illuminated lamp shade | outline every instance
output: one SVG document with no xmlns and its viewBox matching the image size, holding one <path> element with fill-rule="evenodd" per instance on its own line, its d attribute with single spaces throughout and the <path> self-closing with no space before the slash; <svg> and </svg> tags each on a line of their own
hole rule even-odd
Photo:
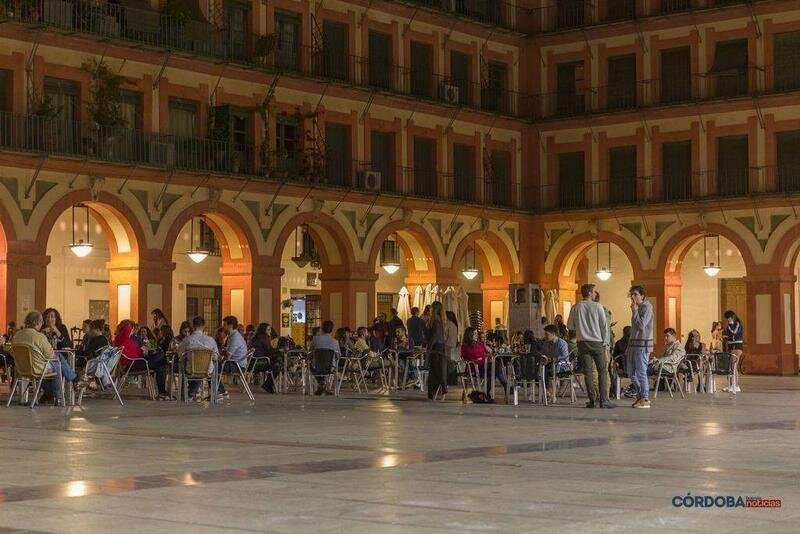
<svg viewBox="0 0 800 534">
<path fill-rule="evenodd" d="M 479 273 L 479 271 L 476 265 L 475 256 L 475 250 L 474 245 L 471 249 L 471 261 L 472 262 L 468 263 L 470 249 L 466 251 L 464 258 L 464 266 L 462 271 L 462 275 L 468 280 L 472 280 L 476 278 Z"/>
<path fill-rule="evenodd" d="M 720 239 L 719 235 L 707 235 L 709 234 L 703 236 L 703 247 L 704 263 L 703 270 L 708 277 L 715 277 L 721 272 L 720 251 Z M 708 250 L 715 245 L 716 250 Z M 708 261 L 711 259 L 716 259 L 716 261 Z"/>
<path fill-rule="evenodd" d="M 596 247 L 596 276 L 601 281 L 607 281 L 612 277 L 611 260 L 610 250 L 611 242 L 597 242 Z M 606 260 L 601 268 L 600 264 L 601 256 L 601 245 L 606 246 Z"/>
<path fill-rule="evenodd" d="M 199 264 L 203 261 L 209 256 L 210 252 L 206 250 L 199 248 L 194 248 L 195 244 L 194 230 L 195 226 L 194 217 L 190 222 L 190 249 L 186 253 L 189 258 L 195 263 Z"/>
<path fill-rule="evenodd" d="M 81 258 L 85 257 L 91 253 L 93 246 L 89 240 L 89 217 L 88 206 L 84 204 L 76 204 L 72 206 L 72 241 L 69 247 L 70 249 L 76 256 Z M 75 212 L 76 208 L 85 209 L 85 216 L 86 234 L 85 239 L 76 239 L 75 230 Z"/>
<path fill-rule="evenodd" d="M 394 274 L 400 269 L 399 254 L 396 238 L 394 239 L 388 239 L 382 242 L 380 253 L 380 264 L 386 273 L 390 274 Z"/>
</svg>

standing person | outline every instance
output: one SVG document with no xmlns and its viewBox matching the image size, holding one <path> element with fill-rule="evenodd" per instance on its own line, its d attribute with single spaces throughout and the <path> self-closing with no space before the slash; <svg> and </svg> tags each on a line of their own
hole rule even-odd
<svg viewBox="0 0 800 534">
<path fill-rule="evenodd" d="M 380 342 L 381 346 L 385 346 L 386 341 L 388 334 L 389 326 L 384 313 L 379 313 L 373 322 L 372 326 L 373 330 L 373 334 Z"/>
<path fill-rule="evenodd" d="M 613 408 L 616 406 L 608 400 L 609 389 L 607 347 L 608 340 L 607 335 L 608 330 L 606 313 L 603 307 L 598 303 L 594 301 L 595 289 L 594 284 L 584 284 L 581 288 L 582 301 L 576 304 L 571 310 L 567 324 L 569 330 L 576 332 L 577 340 L 578 356 L 582 363 L 589 400 L 586 405 L 587 408 Z"/>
<path fill-rule="evenodd" d="M 153 322 L 153 330 L 158 331 L 164 325 L 169 325 L 169 322 L 162 310 L 160 308 L 156 308 L 151 311 L 151 315 Z"/>
<path fill-rule="evenodd" d="M 631 301 L 630 307 L 632 312 L 631 325 L 631 331 L 628 349 L 632 366 L 631 378 L 636 390 L 637 400 L 631 405 L 635 408 L 650 408 L 649 393 L 649 385 L 647 375 L 649 356 L 653 349 L 653 311 L 651 303 L 646 300 L 645 290 L 641 285 L 631 287 L 629 294 Z"/>
<path fill-rule="evenodd" d="M 411 310 L 411 316 L 408 320 L 408 330 L 409 344 L 411 349 L 417 346 L 421 346 L 424 341 L 424 333 L 426 324 L 424 319 L 419 316 L 420 312 L 419 307 L 413 307 Z"/>
<path fill-rule="evenodd" d="M 427 387 L 428 391 L 428 399 L 433 400 L 438 390 L 445 394 L 447 393 L 446 374 L 445 341 L 445 328 L 447 319 L 441 302 L 435 301 L 431 306 L 430 317 L 427 324 L 426 331 L 426 339 L 429 356 L 429 374 Z"/>
<path fill-rule="evenodd" d="M 449 359 L 454 362 L 459 361 L 458 341 L 458 323 L 455 314 L 451 311 L 447 311 L 446 314 L 447 321 L 445 327 L 445 351 Z"/>
<path fill-rule="evenodd" d="M 720 321 L 715 321 L 712 323 L 711 336 L 708 348 L 709 353 L 713 355 L 716 353 L 723 352 L 724 348 L 723 329 L 723 323 Z"/>
<path fill-rule="evenodd" d="M 731 310 L 727 310 L 724 314 L 727 323 L 724 336 L 727 346 L 727 352 L 731 353 L 732 383 L 730 386 L 723 388 L 723 391 L 737 393 L 741 391 L 738 385 L 738 364 L 742 356 L 743 340 L 743 325 L 735 312 Z"/>
<path fill-rule="evenodd" d="M 398 329 L 406 328 L 402 320 L 398 315 L 397 309 L 391 307 L 390 312 L 391 317 L 388 323 L 388 331 L 386 340 L 385 344 L 386 348 L 393 348 Z"/>
</svg>

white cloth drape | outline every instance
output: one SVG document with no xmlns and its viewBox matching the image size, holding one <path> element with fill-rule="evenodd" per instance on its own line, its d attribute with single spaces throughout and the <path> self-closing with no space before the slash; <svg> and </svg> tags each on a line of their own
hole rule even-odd
<svg viewBox="0 0 800 534">
<path fill-rule="evenodd" d="M 544 307 L 543 314 L 548 318 L 548 324 L 553 324 L 555 317 L 559 312 L 560 302 L 558 291 L 553 289 L 549 289 L 544 292 Z"/>
<path fill-rule="evenodd" d="M 420 308 L 420 312 L 422 312 L 424 308 L 424 287 L 420 285 L 417 285 L 414 291 L 413 306 L 414 307 Z"/>
<path fill-rule="evenodd" d="M 401 288 L 398 294 L 398 305 L 397 307 L 398 315 L 403 322 L 405 324 L 410 316 L 411 316 L 409 300 L 409 294 L 408 290 L 405 286 Z"/>
<path fill-rule="evenodd" d="M 456 294 L 458 306 L 458 312 L 456 313 L 459 329 L 459 336 L 463 338 L 463 333 L 470 323 L 470 318 L 467 291 L 460 285 L 456 290 Z"/>
</svg>

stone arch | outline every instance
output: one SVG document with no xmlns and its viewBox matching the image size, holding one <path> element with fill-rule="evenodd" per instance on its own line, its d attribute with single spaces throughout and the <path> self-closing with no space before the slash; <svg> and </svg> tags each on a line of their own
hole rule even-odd
<svg viewBox="0 0 800 534">
<path fill-rule="evenodd" d="M 516 263 L 513 256 L 504 242 L 494 232 L 477 230 L 471 232 L 465 236 L 454 246 L 451 258 L 451 264 L 454 270 L 459 270 L 459 262 L 470 247 L 475 246 L 485 274 L 495 279 L 502 278 L 507 285 L 514 279 L 515 273 L 512 265 Z"/>
<path fill-rule="evenodd" d="M 369 242 L 370 246 L 367 264 L 371 266 L 375 265 L 381 248 L 381 243 L 391 235 L 396 232 L 400 240 L 400 244 L 406 257 L 409 261 L 409 272 L 417 274 L 427 273 L 434 278 L 442 266 L 442 258 L 437 253 L 436 242 L 423 226 L 415 222 L 393 221 L 384 226 L 377 231 Z"/>
<path fill-rule="evenodd" d="M 9 267 L 9 241 L 16 241 L 16 234 L 12 219 L 7 212 L 4 205 L 0 204 L 0 324 L 6 325 L 11 318 L 15 316 L 16 308 L 16 284 L 10 283 L 13 278 L 15 269 Z"/>
<path fill-rule="evenodd" d="M 335 266 L 345 269 L 354 263 L 355 255 L 346 233 L 338 221 L 329 215 L 310 212 L 305 212 L 297 214 L 281 225 L 280 232 L 276 234 L 275 240 L 269 240 L 273 243 L 271 255 L 275 261 L 280 262 L 281 255 L 290 237 L 298 227 L 307 224 L 318 248 L 323 265 L 330 266 Z"/>
<path fill-rule="evenodd" d="M 689 226 L 678 231 L 661 244 L 660 251 L 656 261 L 656 272 L 668 278 L 676 276 L 680 269 L 685 256 L 692 245 L 701 239 L 704 233 L 717 234 L 727 239 L 736 246 L 742 257 L 748 274 L 753 272 L 756 264 L 751 248 L 743 237 L 726 226 L 715 223 L 709 223 L 704 228 L 698 225 Z"/>
<path fill-rule="evenodd" d="M 636 249 L 628 240 L 616 233 L 602 231 L 595 236 L 588 232 L 577 235 L 568 240 L 564 245 L 560 247 L 551 266 L 551 273 L 556 279 L 567 280 L 574 280 L 580 257 L 594 244 L 599 241 L 611 242 L 622 250 L 633 268 L 634 278 L 638 278 L 643 271 L 641 258 Z"/>
<path fill-rule="evenodd" d="M 771 259 L 770 263 L 776 271 L 785 274 L 792 274 L 796 263 L 800 254 L 800 225 L 792 222 L 791 226 L 786 230 L 780 238 L 769 242 L 766 251 Z"/>
</svg>

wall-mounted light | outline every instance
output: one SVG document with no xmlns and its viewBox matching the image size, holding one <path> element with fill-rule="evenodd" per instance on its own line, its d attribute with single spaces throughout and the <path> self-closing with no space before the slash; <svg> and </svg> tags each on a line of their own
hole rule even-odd
<svg viewBox="0 0 800 534">
<path fill-rule="evenodd" d="M 478 276 L 479 271 L 476 265 L 475 256 L 475 249 L 473 245 L 470 249 L 465 252 L 464 259 L 464 266 L 462 271 L 462 275 L 468 280 L 472 280 Z M 468 261 L 470 257 L 470 250 L 471 252 L 471 262 Z"/>
<path fill-rule="evenodd" d="M 380 252 L 380 266 L 389 274 L 395 274 L 400 268 L 398 244 L 396 238 L 393 239 L 389 238 L 383 241 Z"/>
<path fill-rule="evenodd" d="M 611 254 L 611 242 L 598 241 L 596 245 L 596 275 L 599 280 L 603 281 L 607 281 L 612 277 Z M 601 261 L 601 245 L 605 246 L 605 254 L 603 259 Z"/>
<path fill-rule="evenodd" d="M 714 277 L 718 275 L 721 270 L 720 235 L 708 235 L 708 234 L 703 236 L 704 272 L 710 277 Z M 715 251 L 709 251 L 709 245 L 717 247 Z"/>
<path fill-rule="evenodd" d="M 83 204 L 76 204 L 72 206 L 72 241 L 68 248 L 78 257 L 86 257 L 92 251 L 93 247 L 89 239 L 89 209 L 87 205 Z M 86 229 L 85 240 L 81 239 L 76 240 L 75 225 L 75 214 L 76 208 L 83 209 L 85 210 L 85 221 Z"/>
<path fill-rule="evenodd" d="M 194 234 L 195 222 L 195 218 L 190 219 L 190 245 L 189 249 L 186 254 L 192 261 L 199 264 L 203 261 L 209 256 L 210 252 L 206 250 L 201 247 L 195 247 L 195 239 Z M 202 220 L 201 218 L 198 219 Z"/>
</svg>

